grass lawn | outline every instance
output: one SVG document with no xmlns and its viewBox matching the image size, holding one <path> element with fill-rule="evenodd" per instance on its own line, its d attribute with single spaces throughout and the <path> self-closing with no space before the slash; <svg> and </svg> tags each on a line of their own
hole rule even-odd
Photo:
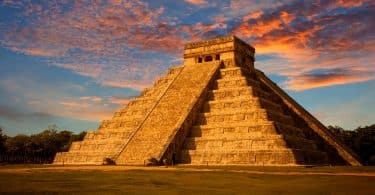
<svg viewBox="0 0 375 195">
<path fill-rule="evenodd" d="M 102 169 L 98 167 L 94 169 L 77 168 L 72 170 L 63 169 L 39 169 L 45 167 L 52 167 L 50 166 L 32 166 L 4 166 L 0 167 L 0 194 L 3 192 L 13 192 L 22 193 L 26 192 L 43 193 L 57 192 L 66 193 L 94 193 L 98 194 L 111 193 L 154 194 L 245 194 L 278 194 L 282 193 L 307 194 L 375 194 L 375 176 L 341 176 L 325 174 L 327 175 L 305 175 L 304 173 L 318 172 L 333 173 L 339 173 L 343 172 L 350 173 L 357 172 L 366 173 L 375 173 L 375 167 L 328 167 L 314 168 L 290 167 L 188 167 L 145 169 L 139 170 L 129 169 Z M 247 172 L 234 172 L 239 170 L 252 171 L 262 170 L 265 174 L 255 174 Z M 304 174 L 296 175 L 288 175 L 287 172 L 298 172 Z M 285 175 L 281 174 L 276 175 L 271 172 L 285 172 Z M 19 169 L 23 169 L 23 171 L 16 171 Z"/>
</svg>

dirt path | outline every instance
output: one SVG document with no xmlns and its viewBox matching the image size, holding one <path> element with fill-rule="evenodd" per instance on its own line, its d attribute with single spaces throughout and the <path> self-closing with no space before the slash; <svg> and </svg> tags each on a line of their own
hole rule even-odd
<svg viewBox="0 0 375 195">
<path fill-rule="evenodd" d="M 375 172 L 327 172 L 313 171 L 309 172 L 305 171 L 297 172 L 299 171 L 261 171 L 245 170 L 223 169 L 206 168 L 174 167 L 153 167 L 131 166 L 47 166 L 45 167 L 33 167 L 29 168 L 25 167 L 15 168 L 5 168 L 7 167 L 0 168 L 0 173 L 15 173 L 24 174 L 36 172 L 46 172 L 51 171 L 55 172 L 78 171 L 92 171 L 96 170 L 101 171 L 123 171 L 134 170 L 157 171 L 175 171 L 198 172 L 225 172 L 242 173 L 262 175 L 316 175 L 344 176 L 350 176 L 375 177 Z"/>
</svg>

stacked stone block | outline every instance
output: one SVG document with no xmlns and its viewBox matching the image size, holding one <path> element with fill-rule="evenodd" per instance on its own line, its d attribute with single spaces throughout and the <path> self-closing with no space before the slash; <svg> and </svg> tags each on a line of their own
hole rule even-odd
<svg viewBox="0 0 375 195">
<path fill-rule="evenodd" d="M 220 63 L 218 62 L 212 62 L 200 67 L 185 65 L 180 74 L 166 91 L 150 114 L 141 126 L 136 130 L 135 134 L 116 159 L 117 164 L 137 165 L 148 164 L 153 161 L 160 161 L 168 145 L 170 144 L 171 140 L 177 132 L 198 99 L 200 95 L 204 90 L 219 67 Z"/>
<path fill-rule="evenodd" d="M 112 119 L 102 121 L 97 131 L 89 131 L 82 142 L 73 142 L 68 152 L 58 153 L 54 160 L 54 164 L 100 164 L 107 163 L 106 160 L 113 160 L 114 157 L 120 153 L 120 152 L 127 143 L 141 123 L 145 120 L 149 113 L 154 107 L 158 101 L 181 71 L 183 67 L 179 66 L 170 69 L 167 75 L 158 79 L 152 88 L 146 88 L 139 97 L 132 100 L 123 108 L 115 112 Z"/>
<path fill-rule="evenodd" d="M 273 94 L 262 88 L 262 85 L 255 75 L 251 73 L 251 70 L 244 67 L 223 67 L 220 71 L 220 75 L 210 90 L 206 101 L 199 116 L 184 143 L 184 147 L 180 154 L 180 162 L 188 164 L 208 164 L 212 165 L 223 164 L 278 165 L 289 165 L 315 163 L 327 162 L 326 153 L 319 150 L 312 140 L 306 139 L 302 130 L 298 128 L 291 116 L 284 112 L 283 107 L 277 98 L 273 98 Z M 317 158 L 310 159 L 305 157 L 309 155 L 314 154 Z"/>
</svg>

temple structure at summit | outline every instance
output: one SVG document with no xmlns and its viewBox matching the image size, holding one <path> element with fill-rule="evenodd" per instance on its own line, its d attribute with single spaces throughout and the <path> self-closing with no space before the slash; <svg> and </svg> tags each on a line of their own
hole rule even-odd
<svg viewBox="0 0 375 195">
<path fill-rule="evenodd" d="M 184 52 L 184 65 L 172 67 L 166 75 L 159 78 L 152 87 L 144 90 L 139 97 L 135 98 L 122 108 L 115 112 L 113 118 L 102 122 L 97 131 L 88 132 L 83 141 L 73 142 L 68 152 L 57 153 L 53 164 L 104 164 L 111 163 L 119 165 L 158 165 L 175 163 L 201 165 L 269 165 L 273 166 L 290 165 L 361 165 L 354 153 L 332 136 L 325 126 L 289 96 L 263 73 L 254 68 L 254 60 L 255 48 L 234 36 L 227 36 L 186 44 Z"/>
</svg>

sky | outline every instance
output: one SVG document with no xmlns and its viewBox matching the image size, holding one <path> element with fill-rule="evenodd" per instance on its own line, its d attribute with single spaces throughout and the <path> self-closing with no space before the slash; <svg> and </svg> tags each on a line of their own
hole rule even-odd
<svg viewBox="0 0 375 195">
<path fill-rule="evenodd" d="M 375 0 L 305 0 L 152 0 L 148 1 L 138 0 L 84 0 L 80 1 L 62 0 L 0 0 L 0 125 L 6 135 L 27 134 L 37 133 L 55 123 L 59 128 L 77 132 L 88 130 L 95 130 L 101 120 L 110 119 L 115 111 L 125 105 L 132 98 L 137 97 L 144 88 L 152 86 L 155 79 L 166 73 L 168 68 L 183 63 L 183 47 L 185 43 L 219 36 L 234 35 L 242 39 L 256 48 L 256 58 L 255 67 L 262 71 L 325 125 L 337 125 L 346 129 L 350 129 L 375 123 Z"/>
</svg>

